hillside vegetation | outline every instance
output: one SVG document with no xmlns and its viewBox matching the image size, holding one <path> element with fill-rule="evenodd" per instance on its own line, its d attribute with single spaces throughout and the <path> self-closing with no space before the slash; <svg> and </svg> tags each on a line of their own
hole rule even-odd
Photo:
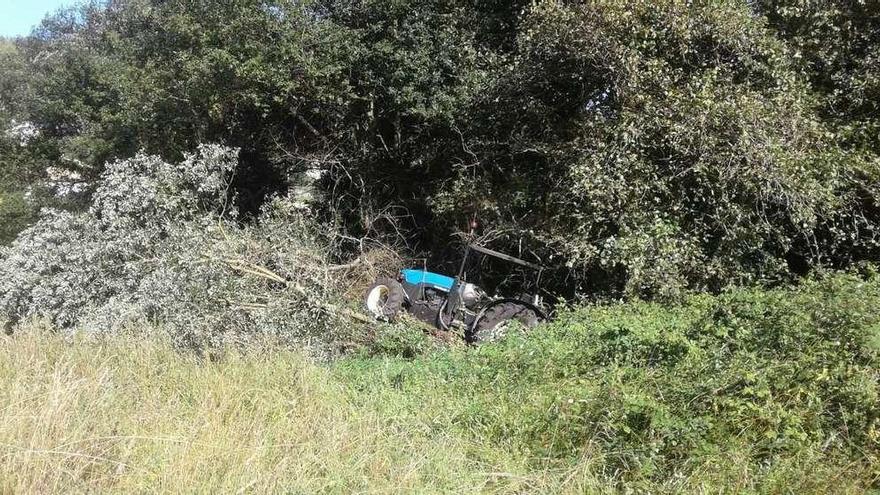
<svg viewBox="0 0 880 495">
<path fill-rule="evenodd" d="M 162 339 L 119 335 L 110 339 L 62 338 L 36 322 L 0 343 L 0 394 L 5 420 L 0 426 L 0 488 L 9 492 L 86 491 L 152 491 L 336 493 L 363 492 L 550 493 L 613 492 L 620 489 L 655 492 L 862 493 L 880 483 L 880 284 L 876 278 L 838 276 L 791 290 L 733 292 L 716 297 L 701 296 L 672 307 L 638 303 L 571 311 L 526 339 L 513 338 L 477 349 L 436 348 L 420 330 L 392 329 L 378 338 L 377 343 L 328 367 L 316 367 L 296 352 L 267 345 L 244 354 L 231 350 L 202 359 L 176 352 Z"/>
<path fill-rule="evenodd" d="M 880 133 L 880 3 L 875 1 L 721 0 L 712 2 L 633 0 L 87 0 L 49 15 L 28 36 L 0 40 L 0 420 L 0 492 L 540 493 L 645 492 L 861 493 L 880 489 Z M 453 331 L 436 338 L 412 320 L 379 323 L 356 312 L 365 287 L 410 265 L 452 274 L 465 244 L 474 242 L 544 266 L 541 294 L 558 318 L 532 332 L 479 347 L 465 346 Z M 483 264 L 479 276 L 519 294 L 518 273 Z"/>
<path fill-rule="evenodd" d="M 496 248 L 549 265 L 547 287 L 564 296 L 675 298 L 689 291 L 715 291 L 731 285 L 787 281 L 816 269 L 878 258 L 880 67 L 880 6 L 875 2 L 727 1 L 713 2 L 602 0 L 588 2 L 436 0 L 261 0 L 221 1 L 97 0 L 50 15 L 31 35 L 4 43 L 0 55 L 0 116 L 5 126 L 0 150 L 4 239 L 11 239 L 41 205 L 81 208 L 108 165 L 143 152 L 177 164 L 207 142 L 238 149 L 240 164 L 229 192 L 244 219 L 256 217 L 266 201 L 313 185 L 312 206 L 325 228 L 342 230 L 338 255 L 347 261 L 377 243 L 408 246 L 408 254 L 425 253 L 435 262 L 452 261 L 457 236 L 473 219 Z"/>
</svg>

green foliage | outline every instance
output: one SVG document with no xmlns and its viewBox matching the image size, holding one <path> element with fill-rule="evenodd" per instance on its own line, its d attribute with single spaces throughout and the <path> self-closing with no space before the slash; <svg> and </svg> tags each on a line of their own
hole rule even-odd
<svg viewBox="0 0 880 495">
<path fill-rule="evenodd" d="M 575 308 L 525 338 L 515 336 L 477 348 L 436 350 L 414 358 L 388 356 L 412 344 L 387 345 L 388 353 L 351 357 L 326 367 L 304 361 L 301 353 L 263 341 L 249 353 L 231 348 L 215 350 L 208 360 L 175 351 L 157 329 L 139 324 L 126 333 L 95 339 L 81 333 L 60 335 L 48 324 L 33 321 L 0 342 L 0 398 L 8 413 L 0 426 L 0 486 L 18 491 L 45 492 L 62 485 L 74 491 L 123 493 L 166 491 L 222 492 L 252 489 L 259 492 L 596 493 L 871 493 L 880 478 L 880 311 L 880 281 L 876 276 L 837 275 L 786 290 L 737 290 L 717 296 L 696 296 L 677 306 L 639 303 Z M 380 335 L 397 343 L 418 341 L 422 330 L 388 325 Z"/>
<path fill-rule="evenodd" d="M 15 44 L 8 40 L 0 37 L 0 96 L 0 120 L 3 128 L 0 132 L 0 245 L 8 244 L 24 228 L 34 220 L 34 204 L 27 199 L 28 176 L 31 171 L 21 153 L 20 144 L 15 135 L 7 135 L 6 127 L 12 127 L 10 120 L 15 113 L 17 104 L 21 99 L 21 94 L 26 91 L 24 71 L 25 61 Z"/>
<path fill-rule="evenodd" d="M 597 273 L 611 284 L 603 289 L 630 295 L 675 296 L 685 289 L 718 289 L 731 283 L 777 280 L 794 271 L 832 261 L 852 250 L 874 249 L 876 188 L 864 188 L 864 181 L 875 185 L 880 177 L 866 161 L 836 148 L 833 137 L 814 113 L 810 89 L 792 63 L 789 51 L 748 7 L 736 1 L 697 6 L 648 2 L 596 2 L 577 7 L 540 2 L 525 15 L 511 63 L 502 69 L 493 86 L 475 104 L 478 113 L 464 116 L 468 148 L 482 159 L 442 192 L 437 207 L 449 218 L 462 208 L 485 219 L 484 223 L 511 233 L 514 243 L 524 237 L 549 255 L 561 256 L 587 290 L 596 290 Z M 820 246 L 815 237 L 841 216 L 864 218 L 864 229 L 842 244 Z M 835 239 L 856 228 L 844 228 L 833 233 Z"/>
<path fill-rule="evenodd" d="M 37 124 L 64 164 L 94 179 L 108 160 L 126 158 L 141 150 L 175 161 L 203 142 L 220 142 L 243 149 L 240 202 L 250 212 L 256 211 L 268 193 L 285 188 L 283 172 L 310 167 L 299 147 L 320 139 L 312 133 L 334 121 L 350 101 L 346 69 L 355 63 L 353 49 L 345 40 L 345 30 L 315 17 L 314 4 L 307 2 L 203 2 L 196 4 L 137 0 L 115 3 L 92 2 L 48 17 L 33 35 L 16 42 L 28 60 L 32 92 L 22 103 L 16 118 Z"/>
<path fill-rule="evenodd" d="M 398 322 L 396 323 L 378 325 L 373 334 L 367 340 L 366 344 L 357 350 L 353 355 L 365 357 L 372 357 L 383 356 L 410 359 L 427 354 L 431 351 L 440 349 L 437 341 L 424 331 L 421 325 L 415 325 L 410 322 Z"/>
<path fill-rule="evenodd" d="M 610 479 L 652 491 L 661 483 L 684 486 L 695 476 L 729 476 L 734 480 L 753 476 L 742 489 L 773 491 L 781 488 L 817 490 L 811 483 L 828 483 L 828 470 L 841 469 L 865 488 L 876 484 L 880 454 L 880 355 L 876 343 L 880 330 L 880 279 L 838 275 L 787 290 L 737 290 L 717 296 L 696 296 L 673 308 L 647 303 L 575 309 L 524 339 L 511 336 L 502 343 L 464 352 L 448 351 L 412 361 L 348 359 L 336 365 L 337 374 L 351 383 L 352 393 L 371 404 L 387 404 L 397 415 L 423 417 L 428 407 L 438 428 L 452 428 L 500 445 L 562 466 L 586 457 L 599 459 Z M 812 461 L 788 471 L 799 459 Z"/>
<path fill-rule="evenodd" d="M 649 491 L 730 487 L 758 491 L 833 491 L 841 478 L 851 490 L 876 488 L 880 458 L 880 283 L 876 275 L 796 278 L 828 268 L 852 267 L 880 258 L 880 48 L 878 6 L 871 2 L 597 0 L 592 2 L 435 0 L 246 0 L 202 2 L 127 0 L 83 4 L 48 17 L 32 35 L 0 44 L 0 243 L 35 221 L 0 256 L 0 303 L 11 318 L 47 315 L 62 327 L 82 325 L 101 330 L 159 322 L 187 347 L 216 347 L 268 334 L 329 357 L 360 337 L 350 326 L 335 325 L 324 303 L 338 292 L 326 266 L 331 257 L 386 235 L 400 236 L 443 259 L 443 249 L 468 219 L 478 218 L 493 247 L 549 264 L 548 283 L 557 293 L 679 301 L 671 307 L 647 302 L 574 309 L 526 339 L 512 337 L 497 345 L 439 352 L 420 329 L 383 325 L 356 357 L 336 364 L 335 373 L 350 386 L 349 400 L 378 410 L 378 417 L 407 420 L 428 437 L 449 432 L 476 440 L 467 449 L 498 449 L 555 472 L 585 468 L 611 485 Z M 306 184 L 304 171 L 320 172 L 311 212 L 292 199 L 271 199 L 292 185 Z M 393 224 L 367 221 L 376 210 L 409 212 Z M 788 290 L 733 289 L 729 287 L 794 282 Z M 242 149 L 233 175 L 231 150 L 201 143 L 215 142 Z M 55 212 L 35 220 L 41 205 L 76 211 Z M 59 176 L 79 181 L 73 198 Z M 345 241 L 328 241 L 338 226 Z"/>
<path fill-rule="evenodd" d="M 33 220 L 34 211 L 32 206 L 27 199 L 23 192 L 14 192 L 0 192 L 0 226 L 0 244 L 5 244 L 13 240 L 19 232 L 28 226 Z"/>
<path fill-rule="evenodd" d="M 305 170 L 322 172 L 315 208 L 353 236 L 399 234 L 443 261 L 442 247 L 475 216 L 498 247 L 524 256 L 533 251 L 553 268 L 546 281 L 559 293 L 673 299 L 691 291 L 719 290 L 731 285 L 785 281 L 827 266 L 838 268 L 879 256 L 880 148 L 878 141 L 878 9 L 872 2 L 745 2 L 734 0 L 706 3 L 605 0 L 584 3 L 375 0 L 180 2 L 132 0 L 87 4 L 49 16 L 31 36 L 5 44 L 0 56 L 0 114 L 36 125 L 41 135 L 26 151 L 28 167 L 41 173 L 47 163 L 96 179 L 108 161 L 129 157 L 141 150 L 175 161 L 204 141 L 240 147 L 242 164 L 234 184 L 241 212 L 254 215 L 270 195 L 302 182 Z M 411 215 L 393 226 L 369 224 L 364 217 L 391 207 L 404 207 Z"/>
<path fill-rule="evenodd" d="M 880 54 L 880 6 L 875 2 L 856 1 L 801 2 L 785 0 L 778 0 L 771 2 L 758 2 L 760 11 L 765 14 L 769 23 L 794 49 L 794 59 L 798 61 L 809 78 L 811 87 L 817 94 L 821 115 L 833 125 L 840 139 L 849 147 L 871 149 L 875 154 L 879 144 L 877 115 L 880 110 Z"/>
<path fill-rule="evenodd" d="M 324 359 L 337 355 L 356 333 L 347 318 L 344 325 L 328 325 L 342 317 L 329 301 L 336 301 L 340 282 L 327 271 L 333 240 L 300 205 L 282 197 L 265 204 L 256 222 L 240 224 L 228 193 L 237 165 L 237 150 L 215 145 L 203 145 L 179 163 L 168 163 L 155 156 L 142 154 L 108 164 L 92 196 L 88 210 L 79 212 L 43 209 L 38 222 L 21 232 L 11 246 L 0 249 L 0 321 L 20 322 L 37 317 L 47 319 L 64 332 L 80 328 L 91 334 L 115 335 L 132 328 L 159 325 L 178 347 L 194 350 L 218 349 L 228 345 L 246 345 L 266 337 L 298 347 L 315 358 Z"/>
</svg>

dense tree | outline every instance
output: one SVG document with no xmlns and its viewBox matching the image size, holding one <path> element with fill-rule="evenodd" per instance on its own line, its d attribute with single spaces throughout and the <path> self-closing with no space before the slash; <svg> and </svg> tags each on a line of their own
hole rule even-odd
<svg viewBox="0 0 880 495">
<path fill-rule="evenodd" d="M 4 244 L 12 240 L 18 232 L 34 220 L 36 205 L 31 199 L 36 192 L 31 186 L 38 174 L 38 164 L 33 162 L 33 155 L 24 147 L 33 139 L 35 130 L 25 122 L 14 120 L 20 112 L 20 102 L 25 101 L 28 88 L 26 71 L 27 64 L 19 49 L 12 41 L 0 38 L 0 94 L 5 95 L 0 101 L 0 121 L 3 125 L 0 129 L 0 244 Z M 42 162 L 43 168 L 50 163 Z"/>
<path fill-rule="evenodd" d="M 469 149 L 481 158 L 479 164 L 462 171 L 457 180 L 442 192 L 445 213 L 469 203 L 494 225 L 504 225 L 517 243 L 531 235 L 535 246 L 549 247 L 592 284 L 597 273 L 609 274 L 610 289 L 639 294 L 673 293 L 682 288 L 717 288 L 729 283 L 777 279 L 840 256 L 853 260 L 849 249 L 875 249 L 877 174 L 869 157 L 852 154 L 839 145 L 840 138 L 816 113 L 816 99 L 788 47 L 746 3 L 730 2 L 699 7 L 683 3 L 627 2 L 593 2 L 575 7 L 551 2 L 536 5 L 525 16 L 513 57 L 461 121 L 468 124 Z M 836 229 L 834 240 L 850 235 L 845 245 L 824 243 L 816 235 Z M 843 217 L 860 219 L 859 239 L 853 239 L 855 225 L 837 226 Z"/>
<path fill-rule="evenodd" d="M 780 281 L 821 266 L 842 266 L 877 257 L 880 185 L 878 127 L 878 17 L 875 5 L 856 2 L 666 2 L 603 0 L 584 2 L 505 2 L 466 0 L 239 0 L 224 2 L 114 0 L 84 5 L 49 17 L 34 33 L 4 48 L 1 102 L 4 120 L 33 123 L 40 136 L 27 146 L 2 148 L 3 163 L 28 163 L 29 170 L 43 171 L 48 164 L 74 171 L 86 180 L 96 178 L 108 160 L 129 157 L 140 149 L 175 161 L 204 141 L 242 148 L 235 193 L 245 218 L 271 195 L 298 183 L 306 170 L 321 170 L 324 194 L 314 206 L 354 236 L 365 235 L 364 212 L 403 208 L 410 214 L 388 230 L 408 237 L 414 249 L 432 251 L 439 262 L 470 219 L 477 218 L 495 246 L 552 265 L 551 282 L 559 292 L 672 297 L 685 290 L 717 290 L 729 284 Z"/>
<path fill-rule="evenodd" d="M 771 2 L 758 2 L 758 8 L 778 36 L 788 44 L 792 60 L 803 74 L 815 103 L 814 111 L 833 141 L 833 145 L 845 152 L 851 166 L 844 171 L 849 187 L 837 191 L 843 207 L 816 232 L 816 252 L 829 255 L 836 265 L 842 266 L 859 259 L 878 259 L 880 252 L 875 241 L 880 210 L 878 206 L 880 167 L 880 3 L 869 1 L 851 1 L 796 2 L 784 0 Z"/>
</svg>

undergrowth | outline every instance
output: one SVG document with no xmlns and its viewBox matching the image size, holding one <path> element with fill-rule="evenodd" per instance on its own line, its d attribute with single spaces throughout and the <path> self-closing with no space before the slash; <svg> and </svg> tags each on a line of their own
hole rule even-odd
<svg viewBox="0 0 880 495">
<path fill-rule="evenodd" d="M 880 280 L 838 275 L 788 290 L 740 290 L 717 296 L 697 296 L 678 306 L 641 303 L 583 308 L 568 312 L 526 338 L 513 337 L 495 345 L 433 353 L 417 359 L 351 359 L 339 363 L 334 371 L 364 405 L 396 416 L 417 417 L 432 430 L 454 432 L 527 457 L 534 469 L 568 469 L 589 461 L 605 484 L 651 491 L 688 489 L 775 492 L 835 492 L 879 487 L 880 467 Z"/>
<path fill-rule="evenodd" d="M 0 398 L 4 420 L 0 425 L 0 492 L 147 492 L 151 491 L 333 493 L 367 492 L 542 493 L 660 492 L 857 493 L 878 489 L 880 446 L 880 279 L 841 275 L 783 290 L 739 290 L 716 296 L 696 296 L 677 306 L 637 303 L 572 309 L 530 335 L 476 348 L 439 346 L 417 330 L 388 326 L 377 332 L 374 346 L 329 365 L 315 365 L 294 351 L 269 347 L 244 353 L 231 350 L 200 358 L 179 351 L 152 331 L 149 336 L 63 337 L 36 323 L 0 340 Z"/>
</svg>

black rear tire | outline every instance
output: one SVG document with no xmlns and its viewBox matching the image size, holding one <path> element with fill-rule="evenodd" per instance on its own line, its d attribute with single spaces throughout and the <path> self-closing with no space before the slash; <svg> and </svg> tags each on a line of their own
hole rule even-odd
<svg viewBox="0 0 880 495">
<path fill-rule="evenodd" d="M 391 321 L 397 318 L 404 309 L 405 297 L 404 289 L 398 281 L 391 278 L 378 278 L 367 290 L 364 297 L 364 302 L 367 312 L 378 320 Z"/>
<path fill-rule="evenodd" d="M 541 317 L 532 309 L 524 305 L 513 302 L 506 302 L 489 308 L 475 326 L 470 329 L 466 335 L 468 342 L 477 344 L 496 341 L 505 336 L 510 326 L 505 324 L 517 321 L 527 330 L 541 323 Z"/>
</svg>

